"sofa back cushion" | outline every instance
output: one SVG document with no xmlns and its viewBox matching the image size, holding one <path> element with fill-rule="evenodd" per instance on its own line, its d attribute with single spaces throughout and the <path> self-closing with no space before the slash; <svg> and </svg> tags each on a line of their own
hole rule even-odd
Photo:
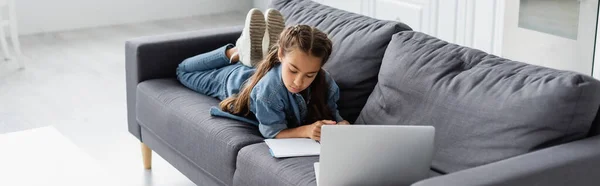
<svg viewBox="0 0 600 186">
<path fill-rule="evenodd" d="M 448 43 L 422 33 L 409 31 L 395 34 L 386 51 L 379 76 L 379 81 L 358 119 L 360 123 L 409 125 L 433 125 L 436 129 L 436 151 L 432 166 L 446 173 L 453 172 L 486 164 L 533 151 L 542 148 L 583 138 L 587 135 L 600 104 L 600 82 L 586 75 L 536 66 L 501 58 L 481 51 Z"/>
<path fill-rule="evenodd" d="M 600 134 L 600 109 L 599 109 L 593 122 L 589 133 L 588 136 L 589 137 L 595 136 Z"/>
<path fill-rule="evenodd" d="M 410 30 L 410 27 L 398 22 L 386 21 L 379 20 L 337 9 L 308 0 L 272 0 L 271 7 L 279 10 L 284 16 L 286 20 L 286 25 L 304 24 L 313 26 L 326 33 L 333 42 L 333 52 L 328 61 L 324 67 L 332 76 L 340 88 L 340 99 L 338 102 L 338 106 L 341 116 L 352 123 L 356 119 L 377 82 L 377 76 L 385 50 L 393 34 L 405 30 Z"/>
</svg>

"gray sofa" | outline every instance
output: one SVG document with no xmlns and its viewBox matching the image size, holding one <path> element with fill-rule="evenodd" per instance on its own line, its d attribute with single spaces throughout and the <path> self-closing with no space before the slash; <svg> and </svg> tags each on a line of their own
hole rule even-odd
<svg viewBox="0 0 600 186">
<path fill-rule="evenodd" d="M 419 186 L 442 185 L 600 185 L 600 135 L 598 109 L 600 105 L 600 82 L 586 75 L 535 66 L 505 59 L 476 50 L 451 44 L 421 33 L 411 31 L 407 25 L 396 22 L 378 20 L 328 7 L 311 1 L 291 0 L 273 0 L 271 6 L 281 11 L 287 19 L 286 24 L 310 24 L 326 32 L 334 42 L 334 51 L 326 67 L 341 89 L 339 109 L 344 118 L 357 124 L 429 125 L 436 126 L 436 149 L 429 178 L 413 184 Z M 313 164 L 319 157 L 305 157 L 276 159 L 271 157 L 257 127 L 228 119 L 210 116 L 209 108 L 218 104 L 219 100 L 196 93 L 182 86 L 175 78 L 175 68 L 184 59 L 216 48 L 228 43 L 234 43 L 241 33 L 241 27 L 197 31 L 132 39 L 126 42 L 126 69 L 128 130 L 142 142 L 144 151 L 153 150 L 198 185 L 316 185 Z M 143 158 L 149 162 L 149 152 Z"/>
</svg>

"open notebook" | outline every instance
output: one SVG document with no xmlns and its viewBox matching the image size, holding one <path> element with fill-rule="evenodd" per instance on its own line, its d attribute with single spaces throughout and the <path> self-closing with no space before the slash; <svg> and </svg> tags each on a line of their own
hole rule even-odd
<svg viewBox="0 0 600 186">
<path fill-rule="evenodd" d="M 266 139 L 265 142 L 269 146 L 271 155 L 276 158 L 292 157 L 309 156 L 316 156 L 320 154 L 320 144 L 314 140 L 306 138 L 289 138 L 287 139 Z"/>
</svg>

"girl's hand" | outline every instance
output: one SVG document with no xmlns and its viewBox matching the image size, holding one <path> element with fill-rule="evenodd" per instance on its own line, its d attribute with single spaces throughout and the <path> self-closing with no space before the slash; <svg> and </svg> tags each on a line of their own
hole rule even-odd
<svg viewBox="0 0 600 186">
<path fill-rule="evenodd" d="M 346 120 L 342 120 L 344 121 L 338 122 L 338 124 L 345 125 L 349 125 L 350 123 Z"/>
<path fill-rule="evenodd" d="M 335 121 L 327 120 L 321 120 L 309 125 L 301 126 L 304 128 L 305 136 L 314 140 L 319 141 L 320 141 L 321 133 L 321 127 L 324 125 L 332 125 L 337 123 Z"/>
</svg>

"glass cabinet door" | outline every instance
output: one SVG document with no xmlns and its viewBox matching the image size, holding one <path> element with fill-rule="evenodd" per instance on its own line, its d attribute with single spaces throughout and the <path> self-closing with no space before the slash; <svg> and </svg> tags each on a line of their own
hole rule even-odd
<svg viewBox="0 0 600 186">
<path fill-rule="evenodd" d="M 505 8 L 503 37 L 502 56 L 514 60 L 558 69 L 574 71 L 589 75 L 592 73 L 598 7 L 598 0 L 506 0 Z"/>
</svg>

